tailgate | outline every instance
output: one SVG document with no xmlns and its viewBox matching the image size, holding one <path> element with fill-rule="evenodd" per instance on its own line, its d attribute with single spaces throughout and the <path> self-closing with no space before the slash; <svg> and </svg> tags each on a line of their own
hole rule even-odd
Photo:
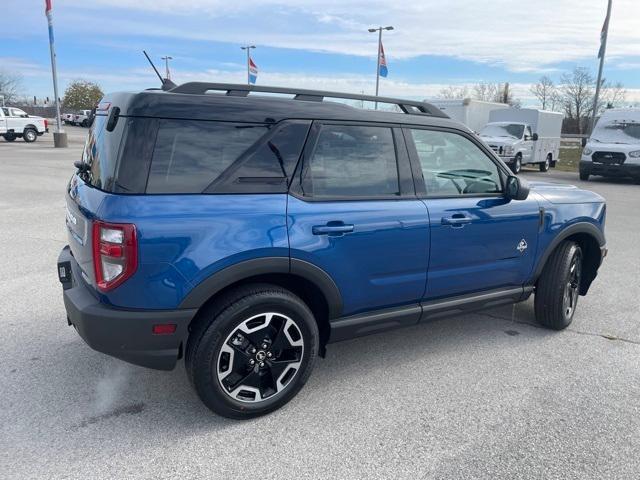
<svg viewBox="0 0 640 480">
<path fill-rule="evenodd" d="M 93 266 L 92 239 L 92 224 L 104 196 L 103 192 L 88 186 L 78 175 L 73 175 L 66 196 L 66 217 L 65 222 L 70 249 L 81 270 L 81 275 L 88 284 L 95 285 L 95 276 Z"/>
</svg>

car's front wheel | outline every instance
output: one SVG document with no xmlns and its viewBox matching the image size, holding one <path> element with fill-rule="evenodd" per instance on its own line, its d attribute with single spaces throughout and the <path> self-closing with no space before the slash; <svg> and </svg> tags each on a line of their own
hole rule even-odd
<svg viewBox="0 0 640 480">
<path fill-rule="evenodd" d="M 518 153 L 515 158 L 511 167 L 511 169 L 514 174 L 518 174 L 521 170 L 522 166 L 522 154 Z"/>
<path fill-rule="evenodd" d="M 548 260 L 537 283 L 534 303 L 536 319 L 544 326 L 552 329 L 559 330 L 566 328 L 572 321 L 577 305 L 579 295 L 583 261 L 582 250 L 576 242 L 566 241 L 557 247 Z"/>
<path fill-rule="evenodd" d="M 301 299 L 286 289 L 271 285 L 253 285 L 240 288 L 227 294 L 199 318 L 191 331 L 185 358 L 187 372 L 201 400 L 215 413 L 229 418 L 247 419 L 268 413 L 284 405 L 296 395 L 306 382 L 312 370 L 319 347 L 319 337 L 317 325 L 312 313 Z"/>
</svg>

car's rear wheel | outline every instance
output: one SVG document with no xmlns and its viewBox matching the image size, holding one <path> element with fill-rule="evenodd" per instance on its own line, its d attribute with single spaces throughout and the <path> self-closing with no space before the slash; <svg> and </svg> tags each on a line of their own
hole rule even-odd
<svg viewBox="0 0 640 480">
<path fill-rule="evenodd" d="M 185 358 L 187 372 L 201 400 L 215 413 L 230 418 L 247 419 L 268 413 L 282 406 L 294 397 L 306 382 L 312 370 L 319 347 L 318 328 L 312 313 L 304 302 L 288 290 L 272 285 L 253 285 L 242 287 L 229 293 L 200 317 L 191 332 Z"/>
<path fill-rule="evenodd" d="M 37 132 L 33 129 L 29 128 L 24 130 L 23 134 L 23 138 L 25 142 L 30 143 L 35 142 L 37 138 Z"/>
<path fill-rule="evenodd" d="M 545 160 L 545 162 L 539 164 L 539 170 L 542 172 L 547 172 L 549 169 L 550 168 L 552 159 L 551 154 L 548 154 Z"/>
<path fill-rule="evenodd" d="M 8 133 L 4 135 L 4 139 L 8 142 L 12 142 L 15 141 L 17 137 L 13 134 Z"/>
<path fill-rule="evenodd" d="M 537 283 L 534 303 L 536 319 L 544 326 L 552 329 L 559 330 L 566 328 L 571 322 L 575 313 L 579 295 L 583 259 L 581 247 L 576 243 L 571 241 L 564 241 L 550 256 Z"/>
</svg>

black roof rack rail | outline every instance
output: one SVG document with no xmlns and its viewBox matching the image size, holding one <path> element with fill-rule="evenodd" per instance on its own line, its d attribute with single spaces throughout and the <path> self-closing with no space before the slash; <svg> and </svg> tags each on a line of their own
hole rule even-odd
<svg viewBox="0 0 640 480">
<path fill-rule="evenodd" d="M 294 100 L 317 101 L 322 101 L 326 98 L 334 98 L 376 102 L 397 105 L 405 114 L 418 114 L 444 118 L 450 118 L 446 114 L 430 103 L 425 102 L 378 96 L 337 92 L 281 87 L 258 86 L 254 85 L 199 82 L 187 82 L 167 91 L 171 93 L 194 94 L 204 94 L 209 91 L 225 91 L 228 96 L 248 96 L 250 92 L 258 92 L 288 94 L 294 95 Z"/>
</svg>

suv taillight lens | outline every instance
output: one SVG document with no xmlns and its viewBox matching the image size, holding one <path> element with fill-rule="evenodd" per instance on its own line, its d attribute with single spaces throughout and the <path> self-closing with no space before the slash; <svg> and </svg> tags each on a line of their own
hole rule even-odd
<svg viewBox="0 0 640 480">
<path fill-rule="evenodd" d="M 116 287 L 132 276 L 137 268 L 137 240 L 135 224 L 119 224 L 96 221 L 93 224 L 93 256 L 95 276 L 97 287 L 102 291 L 108 291 Z"/>
</svg>

